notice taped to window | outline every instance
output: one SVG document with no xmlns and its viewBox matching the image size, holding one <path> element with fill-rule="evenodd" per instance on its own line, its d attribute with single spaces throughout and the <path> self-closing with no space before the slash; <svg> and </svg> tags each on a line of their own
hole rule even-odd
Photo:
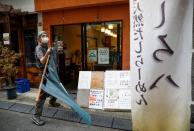
<svg viewBox="0 0 194 131">
<path fill-rule="evenodd" d="M 109 48 L 98 48 L 98 64 L 109 64 Z"/>
</svg>

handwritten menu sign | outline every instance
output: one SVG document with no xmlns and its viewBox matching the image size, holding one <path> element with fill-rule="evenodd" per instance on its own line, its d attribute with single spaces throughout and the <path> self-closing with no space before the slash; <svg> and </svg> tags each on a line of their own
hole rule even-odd
<svg viewBox="0 0 194 131">
<path fill-rule="evenodd" d="M 104 109 L 127 109 L 125 110 L 131 109 L 131 86 L 132 88 L 131 82 L 130 71 L 106 71 L 105 74 L 105 87 L 104 105 Z"/>
<path fill-rule="evenodd" d="M 103 109 L 103 97 L 104 91 L 102 90 L 96 90 L 92 89 L 90 90 L 89 103 L 89 108 L 98 109 Z"/>
</svg>

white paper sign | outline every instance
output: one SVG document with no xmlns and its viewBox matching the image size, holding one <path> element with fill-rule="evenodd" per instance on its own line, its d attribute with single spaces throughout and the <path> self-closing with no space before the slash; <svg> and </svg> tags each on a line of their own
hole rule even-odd
<svg viewBox="0 0 194 131">
<path fill-rule="evenodd" d="M 90 91 L 89 102 L 89 108 L 96 109 L 103 109 L 103 97 L 104 91 L 102 90 L 95 90 L 91 89 Z"/>
<path fill-rule="evenodd" d="M 106 71 L 105 74 L 105 88 L 113 88 L 117 89 L 118 87 L 118 89 L 125 88 L 130 88 L 132 87 L 131 82 L 131 80 L 130 71 Z"/>
<path fill-rule="evenodd" d="M 104 84 L 105 88 L 118 88 L 119 79 L 118 72 L 116 71 L 106 71 L 105 74 L 105 80 Z"/>
<path fill-rule="evenodd" d="M 105 90 L 104 105 L 104 109 L 131 109 L 131 89 L 132 85 L 131 84 L 131 80 L 130 71 L 106 71 L 105 74 Z"/>
<path fill-rule="evenodd" d="M 109 48 L 98 48 L 98 64 L 109 64 Z"/>
<path fill-rule="evenodd" d="M 191 63 L 192 41 L 192 29 L 193 7 L 193 0 L 148 0 L 150 1 L 142 0 L 130 0 L 130 51 L 130 62 L 133 90 L 132 95 L 132 115 L 133 131 L 190 131 L 190 111 L 191 91 Z"/>
<path fill-rule="evenodd" d="M 9 45 L 10 43 L 9 33 L 3 33 L 3 39 L 4 45 Z"/>
<path fill-rule="evenodd" d="M 90 89 L 91 81 L 91 71 L 80 71 L 79 74 L 79 80 L 78 85 L 78 89 Z"/>
<path fill-rule="evenodd" d="M 110 109 L 118 109 L 119 107 L 119 89 L 106 89 L 105 87 L 105 91 L 104 104 L 104 108 L 107 109 L 105 108 Z"/>
<path fill-rule="evenodd" d="M 127 109 L 125 110 L 130 109 L 131 109 L 131 90 L 127 89 L 120 89 L 119 92 L 119 102 L 118 103 L 119 107 L 117 108 L 122 109 Z"/>
<path fill-rule="evenodd" d="M 126 110 L 131 109 L 131 90 L 127 89 L 105 89 L 104 107 L 106 109 L 119 109 L 123 110 L 122 109 Z"/>
</svg>

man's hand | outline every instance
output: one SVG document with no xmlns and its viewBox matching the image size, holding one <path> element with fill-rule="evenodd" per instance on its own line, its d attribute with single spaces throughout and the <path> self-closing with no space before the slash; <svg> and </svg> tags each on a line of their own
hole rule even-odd
<svg viewBox="0 0 194 131">
<path fill-rule="evenodd" d="M 45 64 L 48 57 L 49 54 L 50 56 L 52 49 L 50 46 L 47 50 L 46 54 L 40 59 L 41 63 L 44 64 Z"/>
<path fill-rule="evenodd" d="M 47 53 L 50 54 L 52 50 L 52 48 L 50 46 L 47 50 Z"/>
</svg>

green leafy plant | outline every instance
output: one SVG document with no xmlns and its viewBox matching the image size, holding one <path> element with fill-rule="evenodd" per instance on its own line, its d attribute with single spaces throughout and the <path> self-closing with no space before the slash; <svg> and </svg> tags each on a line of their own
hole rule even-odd
<svg viewBox="0 0 194 131">
<path fill-rule="evenodd" d="M 6 80 L 8 84 L 8 86 L 12 86 L 13 84 L 13 82 L 15 78 L 16 74 L 18 71 L 17 67 L 15 66 L 17 61 L 17 58 L 18 60 L 20 56 L 19 53 L 15 53 L 14 51 L 9 49 L 8 47 L 1 45 L 0 46 L 0 75 L 1 77 L 5 77 Z"/>
</svg>

